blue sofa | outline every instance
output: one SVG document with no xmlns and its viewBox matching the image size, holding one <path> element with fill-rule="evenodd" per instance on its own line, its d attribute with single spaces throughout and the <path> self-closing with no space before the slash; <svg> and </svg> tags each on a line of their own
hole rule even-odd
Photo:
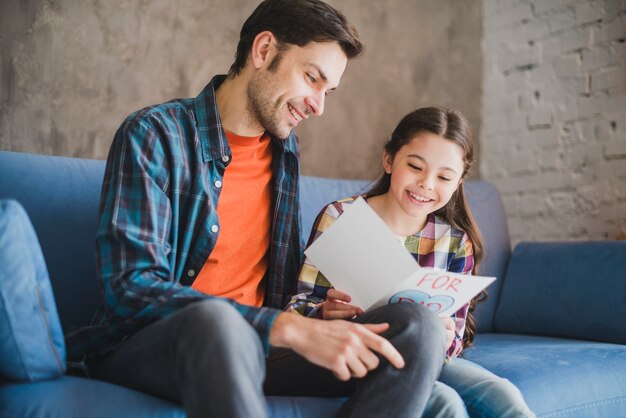
<svg viewBox="0 0 626 418">
<path fill-rule="evenodd" d="M 487 255 L 481 267 L 481 274 L 498 276 L 498 280 L 489 288 L 490 298 L 477 309 L 478 335 L 474 347 L 466 351 L 465 356 L 515 383 L 522 391 L 530 407 L 539 417 L 626 417 L 626 242 L 521 243 L 511 252 L 506 219 L 498 192 L 489 182 L 469 181 L 466 189 L 472 210 L 485 238 Z M 34 226 L 48 267 L 61 324 L 65 330 L 89 323 L 100 298 L 95 278 L 94 242 L 98 201 L 105 162 L 0 151 L 0 199 L 14 199 L 24 207 Z M 17 383 L 0 376 L 0 417 L 185 417 L 182 409 L 176 404 L 122 387 L 81 377 L 63 375 L 56 379 Z M 301 199 L 304 235 L 308 235 L 315 215 L 328 201 L 360 192 L 367 182 L 303 177 L 301 181 Z M 343 399 L 268 397 L 271 417 L 333 417 Z"/>
</svg>

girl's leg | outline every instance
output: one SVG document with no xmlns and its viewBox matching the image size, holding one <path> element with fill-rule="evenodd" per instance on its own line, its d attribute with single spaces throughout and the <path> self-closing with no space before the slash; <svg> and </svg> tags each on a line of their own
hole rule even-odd
<svg viewBox="0 0 626 418">
<path fill-rule="evenodd" d="M 469 418 L 468 414 L 463 401 L 457 392 L 450 387 L 438 381 L 434 385 L 431 395 L 427 403 L 426 408 L 421 418 Z"/>
<path fill-rule="evenodd" d="M 454 389 L 462 397 L 471 418 L 508 418 L 535 417 L 534 413 L 529 409 L 519 389 L 508 380 L 497 376 L 481 366 L 470 361 L 458 358 L 443 367 L 439 380 Z"/>
</svg>

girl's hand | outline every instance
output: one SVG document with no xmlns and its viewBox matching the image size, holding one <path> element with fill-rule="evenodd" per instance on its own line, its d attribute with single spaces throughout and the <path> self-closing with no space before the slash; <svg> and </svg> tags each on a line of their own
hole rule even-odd
<svg viewBox="0 0 626 418">
<path fill-rule="evenodd" d="M 446 331 L 446 351 L 449 349 L 454 339 L 455 335 L 455 324 L 452 318 L 448 317 L 444 317 L 446 318 L 442 318 Z"/>
<path fill-rule="evenodd" d="M 348 295 L 335 289 L 329 289 L 326 298 L 321 307 L 321 319 L 350 319 L 358 315 L 362 315 L 364 312 L 361 308 L 349 304 L 352 298 Z"/>
</svg>

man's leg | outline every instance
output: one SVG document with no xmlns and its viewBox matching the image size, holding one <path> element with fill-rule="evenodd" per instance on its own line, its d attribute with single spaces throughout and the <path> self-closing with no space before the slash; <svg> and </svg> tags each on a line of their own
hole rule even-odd
<svg viewBox="0 0 626 418">
<path fill-rule="evenodd" d="M 182 403 L 189 418 L 202 417 L 268 417 L 267 407 L 262 390 L 265 368 L 265 357 L 258 334 L 233 307 L 224 301 L 213 299 L 192 304 L 174 314 L 147 327 L 131 337 L 115 350 L 95 372 L 97 378 Z"/>
<path fill-rule="evenodd" d="M 452 363 L 444 365 L 440 377 L 440 381 L 453 388 L 462 398 L 471 417 L 482 418 L 529 418 L 536 416 L 528 407 L 519 389 L 508 380 L 497 376 L 488 370 L 477 364 L 463 359 L 455 359 Z"/>
<path fill-rule="evenodd" d="M 352 379 L 347 382 L 338 381 L 329 371 L 312 364 L 298 355 L 288 350 L 276 350 L 271 353 L 267 365 L 267 374 L 264 386 L 267 395 L 333 396 L 350 396 L 338 415 L 342 417 L 417 417 L 422 414 L 444 360 L 445 344 L 445 334 L 442 321 L 421 305 L 409 303 L 401 303 L 386 306 L 370 311 L 354 320 L 360 323 L 390 323 L 390 329 L 381 335 L 388 339 L 404 357 L 406 365 L 403 369 L 397 369 L 382 357 L 379 367 L 361 379 Z"/>
</svg>

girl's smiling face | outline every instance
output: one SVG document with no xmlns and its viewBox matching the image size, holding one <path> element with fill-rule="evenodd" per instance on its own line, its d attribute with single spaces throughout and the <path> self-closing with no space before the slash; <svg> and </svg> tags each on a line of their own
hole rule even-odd
<svg viewBox="0 0 626 418">
<path fill-rule="evenodd" d="M 464 174 L 464 151 L 459 145 L 438 135 L 428 132 L 423 132 L 418 134 L 399 150 L 393 158 L 386 152 L 383 157 L 383 164 L 386 172 L 391 174 L 390 188 L 386 195 L 387 207 L 394 210 L 396 219 L 406 217 L 407 224 L 414 225 L 419 225 L 418 230 L 424 225 L 427 215 L 436 211 L 446 205 L 461 182 Z"/>
</svg>

